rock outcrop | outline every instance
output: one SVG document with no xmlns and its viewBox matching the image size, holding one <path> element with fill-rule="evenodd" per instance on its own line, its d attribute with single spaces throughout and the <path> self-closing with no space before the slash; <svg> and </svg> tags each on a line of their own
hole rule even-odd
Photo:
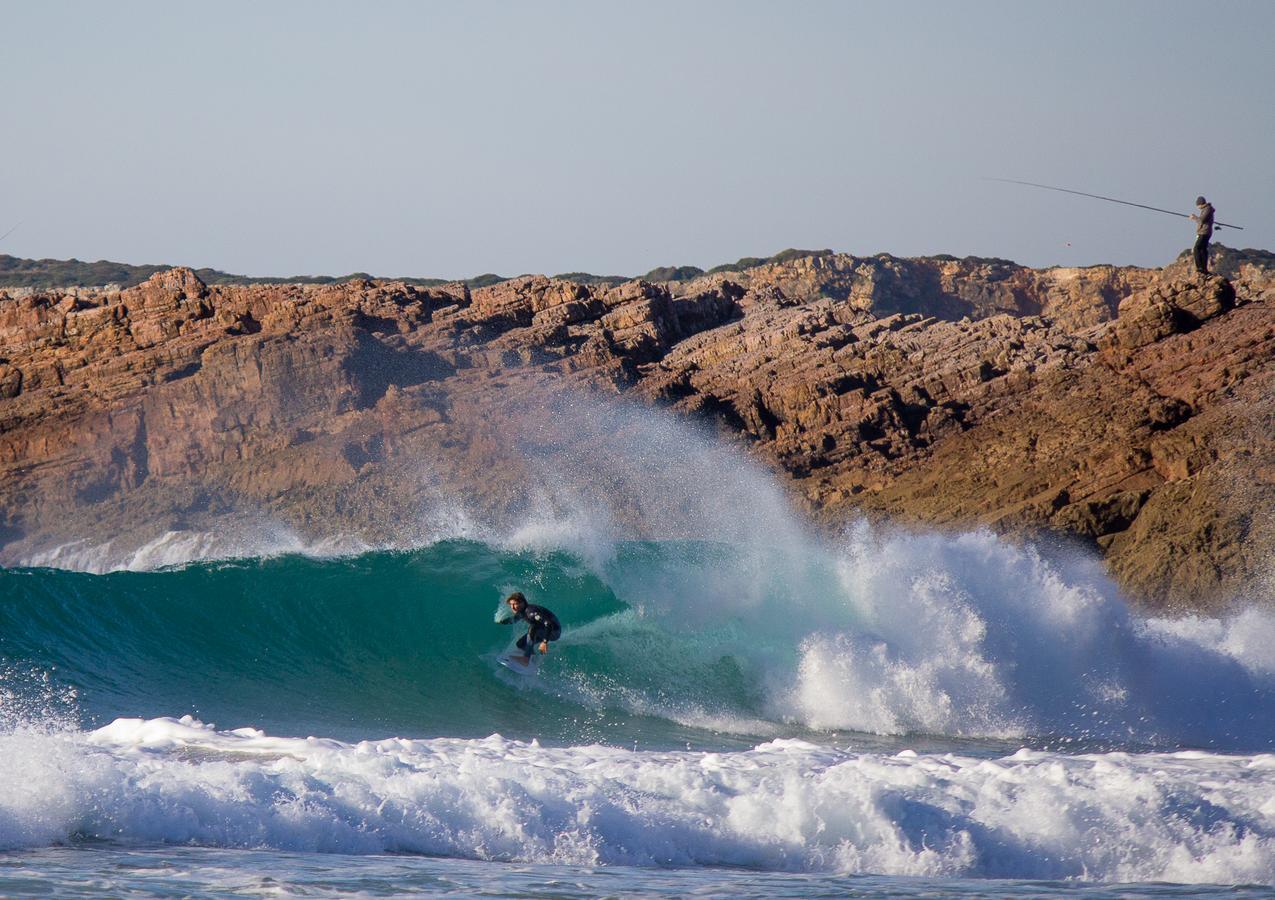
<svg viewBox="0 0 1275 900">
<path fill-rule="evenodd" d="M 150 538 L 165 530 L 202 527 L 247 510 L 300 531 L 401 537 L 428 497 L 460 496 L 471 513 L 494 520 L 525 503 L 530 475 L 507 452 L 509 423 L 544 414 L 545 399 L 565 389 L 619 393 L 716 423 L 788 475 L 796 497 L 829 524 L 864 514 L 935 526 L 986 525 L 1009 533 L 1056 534 L 1097 549 L 1130 594 L 1159 607 L 1199 608 L 1243 597 L 1266 561 L 1275 506 L 1275 299 L 1271 269 L 1248 262 L 1240 279 L 1197 279 L 1178 264 L 1163 270 L 1114 268 L 1031 270 L 998 260 L 862 258 L 830 254 L 668 284 L 634 281 L 615 286 L 525 276 L 482 289 L 367 281 L 330 285 L 207 286 L 187 269 L 167 270 L 128 290 L 0 296 L 0 562 L 12 563 L 61 541 Z"/>
</svg>

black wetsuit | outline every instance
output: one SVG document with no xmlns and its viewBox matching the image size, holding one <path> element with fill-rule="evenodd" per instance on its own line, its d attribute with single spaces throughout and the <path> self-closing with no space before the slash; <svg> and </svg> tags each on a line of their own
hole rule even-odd
<svg viewBox="0 0 1275 900">
<path fill-rule="evenodd" d="M 528 625 L 528 632 L 518 640 L 517 647 L 529 656 L 535 653 L 539 644 L 544 641 L 556 641 L 561 635 L 561 626 L 555 614 L 543 606 L 528 604 L 514 616 L 513 621 L 525 621 Z"/>
</svg>

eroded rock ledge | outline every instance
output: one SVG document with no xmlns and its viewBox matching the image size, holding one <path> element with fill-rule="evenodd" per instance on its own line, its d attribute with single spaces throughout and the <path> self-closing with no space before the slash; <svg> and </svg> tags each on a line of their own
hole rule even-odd
<svg viewBox="0 0 1275 900">
<path fill-rule="evenodd" d="M 1202 608 L 1245 597 L 1263 574 L 1274 527 L 1275 445 L 1275 276 L 1260 266 L 1231 267 L 1231 278 L 1198 279 L 1179 264 L 1160 270 L 1106 267 L 1034 270 L 995 260 L 860 258 L 834 254 L 674 284 L 626 283 L 613 288 L 531 276 L 472 291 L 462 285 L 427 288 L 392 282 L 208 287 L 189 270 L 173 269 L 129 290 L 0 297 L 0 562 L 13 563 L 57 542 L 205 527 L 246 508 L 305 533 L 350 532 L 374 539 L 400 535 L 428 497 L 458 496 L 473 514 L 497 519 L 526 502 L 528 473 L 507 452 L 510 428 L 563 388 L 620 393 L 719 424 L 790 476 L 794 493 L 826 522 L 868 513 L 920 524 L 1059 534 L 1099 549 L 1126 590 L 1154 607 Z"/>
</svg>

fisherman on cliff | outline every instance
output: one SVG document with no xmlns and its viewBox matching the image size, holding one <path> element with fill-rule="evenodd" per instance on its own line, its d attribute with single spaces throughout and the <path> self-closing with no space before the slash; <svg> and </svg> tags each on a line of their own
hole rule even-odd
<svg viewBox="0 0 1275 900">
<path fill-rule="evenodd" d="M 1202 195 L 1196 198 L 1197 214 L 1193 214 L 1189 217 L 1197 222 L 1197 237 L 1193 250 L 1193 257 L 1196 270 L 1198 274 L 1208 276 L 1208 253 L 1210 241 L 1214 230 L 1214 208 Z"/>
</svg>

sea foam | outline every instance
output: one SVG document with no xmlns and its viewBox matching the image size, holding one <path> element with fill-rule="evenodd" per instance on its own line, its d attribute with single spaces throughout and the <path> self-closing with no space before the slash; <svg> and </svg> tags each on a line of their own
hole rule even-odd
<svg viewBox="0 0 1275 900">
<path fill-rule="evenodd" d="M 769 870 L 1078 880 L 1275 883 L 1275 755 L 1226 756 L 1201 753 L 1064 755 L 1024 750 L 997 760 L 950 754 L 863 754 L 782 739 L 739 752 L 646 752 L 599 746 L 552 748 L 500 738 L 364 741 L 275 738 L 249 728 L 225 733 L 189 719 L 121 719 L 93 732 L 12 732 L 0 738 L 0 847 L 44 846 L 82 838 L 345 853 L 406 852 L 488 860 L 638 866 L 738 866 Z"/>
</svg>

